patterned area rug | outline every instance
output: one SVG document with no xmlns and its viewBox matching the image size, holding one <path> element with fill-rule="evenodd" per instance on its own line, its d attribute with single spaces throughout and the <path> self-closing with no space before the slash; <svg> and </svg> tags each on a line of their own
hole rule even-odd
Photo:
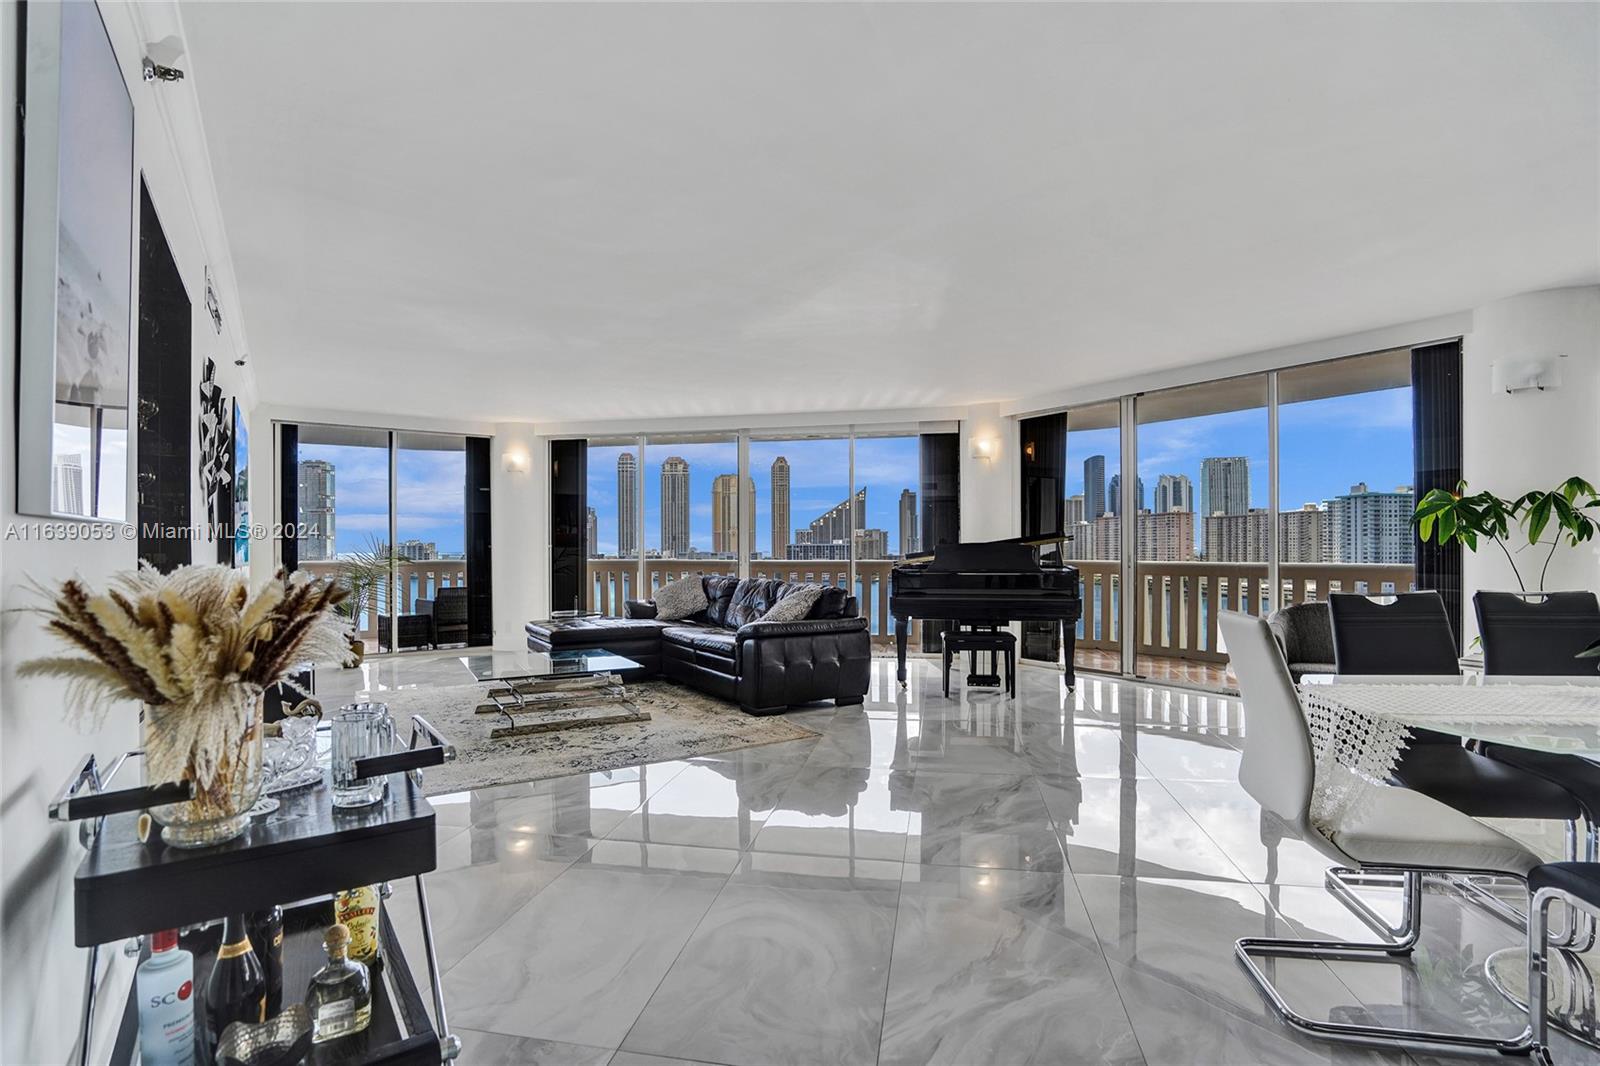
<svg viewBox="0 0 1600 1066">
<path fill-rule="evenodd" d="M 655 680 L 628 684 L 629 699 L 652 717 L 647 721 L 587 727 L 494 740 L 488 733 L 497 716 L 474 713 L 489 685 L 476 684 L 391 691 L 378 696 L 389 706 L 402 742 L 409 740 L 411 714 L 420 714 L 451 741 L 457 753 L 455 761 L 424 771 L 424 793 L 436 795 L 617 768 L 640 763 L 653 763 L 818 736 L 777 716 L 747 716 L 737 706 L 683 687 Z"/>
</svg>

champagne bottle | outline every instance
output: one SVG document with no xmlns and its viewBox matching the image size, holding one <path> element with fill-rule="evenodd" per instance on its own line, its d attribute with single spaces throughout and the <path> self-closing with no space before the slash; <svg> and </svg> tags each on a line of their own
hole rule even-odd
<svg viewBox="0 0 1600 1066">
<path fill-rule="evenodd" d="M 281 908 L 275 906 L 269 909 L 253 913 L 249 919 L 248 933 L 262 964 L 266 980 L 266 1018 L 274 1017 L 282 1010 L 283 976 L 283 951 L 284 937 L 283 914 Z"/>
<path fill-rule="evenodd" d="M 266 1019 L 266 979 L 262 965 L 251 944 L 243 915 L 229 917 L 225 922 L 223 939 L 206 986 L 206 1028 L 208 1059 L 215 1051 L 223 1031 L 235 1020 L 254 1024 Z"/>
</svg>

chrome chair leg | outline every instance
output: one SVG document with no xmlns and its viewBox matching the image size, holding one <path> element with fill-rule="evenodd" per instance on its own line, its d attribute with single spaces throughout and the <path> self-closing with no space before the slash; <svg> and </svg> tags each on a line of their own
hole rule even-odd
<svg viewBox="0 0 1600 1066">
<path fill-rule="evenodd" d="M 1295 1012 L 1257 962 L 1257 958 L 1297 957 L 1330 961 L 1382 962 L 1411 955 L 1421 934 L 1422 871 L 1368 868 L 1362 874 L 1384 873 L 1402 875 L 1403 915 L 1400 926 L 1390 926 L 1363 901 L 1355 912 L 1365 920 L 1369 916 L 1394 937 L 1389 943 L 1374 943 L 1246 937 L 1236 941 L 1236 954 L 1247 974 L 1281 1019 L 1298 1030 L 1317 1037 L 1360 1043 L 1405 1043 L 1491 1049 L 1507 1054 L 1523 1054 L 1533 1046 L 1532 1027 L 1513 1037 L 1502 1038 L 1318 1020 Z M 1343 879 L 1329 879 L 1330 890 L 1337 883 L 1345 892 Z M 1448 871 L 1459 873 L 1482 873 L 1486 871 Z"/>
<path fill-rule="evenodd" d="M 1377 935 L 1396 942 L 1396 950 L 1408 953 L 1417 936 L 1411 912 L 1414 906 L 1420 906 L 1421 878 L 1420 872 L 1406 872 L 1399 875 L 1381 874 L 1341 867 L 1328 870 L 1325 881 L 1328 891 L 1341 902 Z M 1400 888 L 1402 893 L 1402 918 L 1399 926 L 1392 925 L 1369 903 L 1356 892 L 1354 886 Z"/>
</svg>

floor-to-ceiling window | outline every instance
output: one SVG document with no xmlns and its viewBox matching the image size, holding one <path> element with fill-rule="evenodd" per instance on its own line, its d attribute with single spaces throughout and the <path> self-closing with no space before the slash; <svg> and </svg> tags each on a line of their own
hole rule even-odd
<svg viewBox="0 0 1600 1066">
<path fill-rule="evenodd" d="M 1286 604 L 1324 599 L 1333 590 L 1380 595 L 1442 585 L 1418 583 L 1412 522 L 1417 472 L 1414 439 L 1425 439 L 1444 414 L 1430 415 L 1414 396 L 1415 351 L 1402 348 L 1134 395 L 1067 410 L 1066 524 L 1074 539 L 1067 553 L 1082 573 L 1085 612 L 1079 628 L 1078 666 L 1212 685 L 1229 683 L 1215 630 L 1218 611 L 1234 609 L 1263 614 Z M 1437 344 L 1425 351 L 1458 359 L 1459 345 Z M 1123 637 L 1135 633 L 1134 647 L 1124 652 Z"/>
<path fill-rule="evenodd" d="M 748 484 L 740 485 L 738 439 L 727 435 L 686 436 L 646 437 L 640 478 L 644 504 L 642 536 L 645 550 L 645 591 L 647 596 L 662 585 L 690 573 L 737 573 L 740 556 L 740 537 L 752 535 L 742 514 L 751 490 Z"/>
<path fill-rule="evenodd" d="M 639 473 L 641 462 L 641 444 L 637 437 L 597 438 L 588 440 L 586 493 L 588 532 L 586 538 L 589 551 L 587 609 L 603 614 L 620 617 L 626 600 L 640 598 L 634 595 L 643 545 L 639 532 L 641 508 Z"/>
<path fill-rule="evenodd" d="M 1377 594 L 1408 590 L 1412 577 L 1414 542 L 1410 521 L 1414 506 L 1413 404 L 1410 349 L 1398 349 L 1278 372 L 1279 428 L 1279 567 L 1282 603 L 1324 600 L 1330 591 L 1357 591 Z"/>
<path fill-rule="evenodd" d="M 1113 401 L 1069 409 L 1067 413 L 1065 530 L 1072 538 L 1063 554 L 1081 572 L 1083 609 L 1077 632 L 1077 665 L 1089 669 L 1120 670 L 1120 544 L 1115 506 L 1109 502 L 1113 484 L 1120 486 L 1121 458 L 1120 404 Z"/>
<path fill-rule="evenodd" d="M 885 433 L 881 435 L 856 434 L 854 445 L 854 481 L 856 497 L 861 500 L 861 523 L 853 535 L 856 571 L 855 586 L 863 612 L 875 630 L 887 623 L 891 572 L 896 562 L 919 551 L 919 439 L 914 435 Z"/>
<path fill-rule="evenodd" d="M 440 641 L 427 608 L 438 601 L 441 590 L 466 588 L 468 578 L 467 495 L 467 437 L 456 435 L 305 423 L 296 426 L 297 458 L 293 469 L 280 471 L 289 491 L 280 498 L 295 500 L 295 514 L 280 516 L 297 527 L 297 568 L 340 578 L 352 590 L 351 607 L 358 633 L 372 651 L 404 650 L 461 641 L 463 601 L 446 606 L 453 620 L 450 641 Z"/>
</svg>

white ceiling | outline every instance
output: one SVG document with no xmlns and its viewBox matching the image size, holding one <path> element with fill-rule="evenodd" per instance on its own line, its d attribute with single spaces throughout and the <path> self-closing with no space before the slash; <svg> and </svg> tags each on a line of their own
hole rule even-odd
<svg viewBox="0 0 1600 1066">
<path fill-rule="evenodd" d="M 263 401 L 488 421 L 713 415 L 934 405 L 1010 398 L 1457 311 L 1517 292 L 1600 280 L 1600 10 L 1593 4 L 647 5 L 184 3 L 183 14 Z"/>
</svg>

